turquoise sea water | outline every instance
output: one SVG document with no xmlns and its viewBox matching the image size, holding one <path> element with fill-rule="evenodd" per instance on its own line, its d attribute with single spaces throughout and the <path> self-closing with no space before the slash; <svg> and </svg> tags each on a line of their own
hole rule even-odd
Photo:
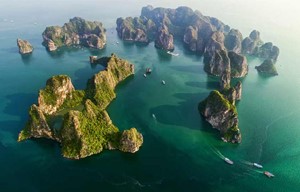
<svg viewBox="0 0 300 192">
<path fill-rule="evenodd" d="M 40 2 L 33 0 L 22 2 L 13 0 L 2 2 L 0 14 L 0 171 L 0 191 L 300 191 L 300 143 L 299 139 L 300 135 L 300 84 L 299 63 L 300 41 L 297 35 L 300 31 L 297 25 L 296 0 L 285 3 L 278 0 L 271 3 L 255 1 L 237 2 L 233 0 L 224 1 L 167 1 L 163 2 L 155 1 L 99 1 L 94 0 L 62 2 L 57 0 Z M 206 75 L 203 70 L 202 58 L 185 50 L 179 41 L 174 52 L 179 53 L 179 57 L 173 57 L 154 48 L 153 42 L 146 46 L 138 46 L 121 42 L 118 38 L 115 29 L 115 19 L 120 16 L 139 16 L 141 7 L 151 3 L 155 6 L 162 6 L 175 8 L 179 5 L 187 5 L 208 15 L 217 17 L 234 28 L 240 29 L 244 36 L 248 35 L 252 29 L 257 29 L 261 32 L 263 40 L 272 42 L 280 48 L 280 56 L 277 65 L 279 76 L 267 78 L 258 74 L 254 68 L 263 61 L 248 57 L 249 73 L 243 80 L 243 99 L 238 103 L 239 123 L 243 137 L 242 144 L 236 145 L 221 142 L 218 135 L 198 114 L 197 105 L 212 90 L 218 87 L 218 79 Z M 111 119 L 121 129 L 135 127 L 144 134 L 144 144 L 137 154 L 126 154 L 116 151 L 106 151 L 88 158 L 76 161 L 62 158 L 58 144 L 48 140 L 38 139 L 17 143 L 18 132 L 22 129 L 28 117 L 28 107 L 37 101 L 38 90 L 44 86 L 47 79 L 53 75 L 66 74 L 70 76 L 76 89 L 83 89 L 88 78 L 103 68 L 101 66 L 91 67 L 88 61 L 88 55 L 108 56 L 113 52 L 135 64 L 135 75 L 119 85 L 116 90 L 117 97 L 108 108 Z M 102 21 L 107 29 L 107 47 L 101 51 L 77 48 L 65 48 L 56 53 L 48 53 L 41 44 L 42 40 L 41 33 L 47 25 L 61 25 L 73 16 L 80 16 L 86 19 Z M 29 40 L 35 48 L 33 54 L 27 57 L 19 56 L 16 44 L 17 37 Z M 250 162 L 258 162 L 275 175 L 271 180 L 266 177 L 260 171 L 246 164 Z M 222 160 L 223 155 L 233 160 L 235 164 L 231 167 Z M 152 67 L 153 73 L 144 79 L 143 74 L 147 67 Z M 161 80 L 165 80 L 166 85 L 161 85 Z M 155 114 L 156 120 L 151 115 Z"/>
</svg>

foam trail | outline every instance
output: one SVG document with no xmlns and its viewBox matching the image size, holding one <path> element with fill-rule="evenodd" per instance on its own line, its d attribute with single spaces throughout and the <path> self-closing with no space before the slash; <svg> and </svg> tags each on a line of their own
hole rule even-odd
<svg viewBox="0 0 300 192">
<path fill-rule="evenodd" d="M 212 151 L 218 156 L 222 159 L 226 158 L 225 157 L 219 150 L 214 147 L 211 147 Z"/>
</svg>

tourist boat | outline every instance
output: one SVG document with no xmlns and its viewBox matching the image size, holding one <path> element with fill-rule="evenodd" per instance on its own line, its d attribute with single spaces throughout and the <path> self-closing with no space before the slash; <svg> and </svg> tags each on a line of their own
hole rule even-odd
<svg viewBox="0 0 300 192">
<path fill-rule="evenodd" d="M 155 120 L 156 118 L 155 114 L 152 114 L 152 116 Z"/>
<path fill-rule="evenodd" d="M 151 68 L 146 68 L 146 74 L 150 74 L 152 72 Z"/>
<path fill-rule="evenodd" d="M 167 53 L 173 56 L 179 56 L 179 54 L 178 53 L 174 53 L 170 51 L 167 51 Z"/>
<path fill-rule="evenodd" d="M 224 160 L 225 162 L 231 165 L 233 164 L 233 160 L 232 162 L 229 158 L 225 157 Z"/>
<path fill-rule="evenodd" d="M 144 74 L 142 75 L 145 77 L 148 75 Z"/>
<path fill-rule="evenodd" d="M 253 165 L 254 167 L 262 169 L 264 167 L 262 165 L 255 163 L 253 163 Z"/>
<path fill-rule="evenodd" d="M 270 178 L 273 177 L 275 176 L 271 173 L 267 171 L 264 171 L 263 174 Z"/>
<path fill-rule="evenodd" d="M 165 85 L 166 84 L 164 80 L 162 80 L 162 84 Z"/>
</svg>

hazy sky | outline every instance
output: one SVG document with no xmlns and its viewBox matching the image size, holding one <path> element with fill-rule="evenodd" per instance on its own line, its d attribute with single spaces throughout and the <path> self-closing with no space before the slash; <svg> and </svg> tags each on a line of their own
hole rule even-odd
<svg viewBox="0 0 300 192">
<path fill-rule="evenodd" d="M 238 28 L 242 33 L 248 33 L 254 28 L 263 31 L 272 31 L 271 37 L 280 37 L 280 34 L 285 34 L 288 32 L 293 32 L 290 34 L 300 34 L 300 0 L 176 0 L 122 0 L 25 0 L 0 0 L 0 21 L 5 18 L 10 19 L 14 19 L 17 23 L 18 19 L 23 22 L 27 19 L 36 20 L 41 23 L 48 24 L 56 24 L 61 25 L 70 18 L 76 16 L 80 16 L 89 19 L 100 20 L 107 26 L 114 27 L 116 17 L 134 16 L 138 16 L 143 6 L 150 4 L 156 7 L 158 6 L 174 8 L 183 5 L 199 10 L 205 15 L 217 17 L 225 23 L 234 28 Z M 50 21 L 54 23 L 46 23 Z"/>
</svg>

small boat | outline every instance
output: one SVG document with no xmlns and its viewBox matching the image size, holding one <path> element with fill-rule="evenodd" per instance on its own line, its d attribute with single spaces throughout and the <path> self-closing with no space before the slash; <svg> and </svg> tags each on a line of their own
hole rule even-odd
<svg viewBox="0 0 300 192">
<path fill-rule="evenodd" d="M 254 167 L 262 169 L 264 167 L 262 165 L 255 163 L 253 163 L 253 165 Z"/>
<path fill-rule="evenodd" d="M 233 165 L 233 160 L 232 162 L 229 158 L 225 157 L 224 160 L 225 162 L 231 165 Z"/>
<path fill-rule="evenodd" d="M 152 116 L 155 120 L 156 118 L 155 114 L 152 114 Z"/>
<path fill-rule="evenodd" d="M 167 53 L 173 56 L 179 56 L 179 54 L 178 53 L 174 53 L 170 51 L 167 51 Z"/>
<path fill-rule="evenodd" d="M 165 85 L 166 84 L 164 80 L 162 80 L 162 84 Z"/>
<path fill-rule="evenodd" d="M 270 178 L 273 177 L 275 176 L 271 173 L 267 171 L 264 171 L 263 174 Z"/>
<path fill-rule="evenodd" d="M 146 78 L 147 75 L 145 74 L 142 75 Z"/>
<path fill-rule="evenodd" d="M 152 72 L 151 68 L 146 68 L 146 74 L 150 74 Z"/>
<path fill-rule="evenodd" d="M 117 42 L 116 40 L 116 44 L 119 44 L 118 40 Z"/>
</svg>

